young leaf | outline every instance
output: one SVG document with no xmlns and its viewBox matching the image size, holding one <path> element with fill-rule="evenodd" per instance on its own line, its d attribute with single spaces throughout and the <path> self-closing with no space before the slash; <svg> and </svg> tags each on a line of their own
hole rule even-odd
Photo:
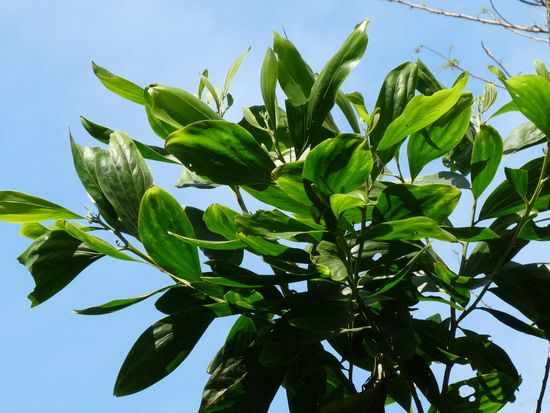
<svg viewBox="0 0 550 413">
<path fill-rule="evenodd" d="M 144 104 L 143 88 L 123 78 L 116 75 L 92 62 L 92 65 L 94 73 L 105 87 L 114 93 L 124 98 L 139 104 Z"/>
<path fill-rule="evenodd" d="M 357 118 L 354 111 L 354 108 L 351 102 L 348 98 L 347 95 L 340 90 L 338 90 L 336 97 L 336 103 L 346 118 L 354 133 L 360 134 L 361 132 Z"/>
<path fill-rule="evenodd" d="M 399 143 L 411 134 L 417 132 L 433 123 L 440 118 L 446 113 L 456 104 L 463 94 L 468 78 L 467 74 L 462 74 L 457 80 L 452 88 L 439 91 L 430 96 L 419 95 L 411 99 L 399 117 L 392 122 L 386 130 L 377 148 L 379 150 L 385 150 Z"/>
<path fill-rule="evenodd" d="M 39 237 L 18 257 L 18 261 L 27 267 L 34 279 L 36 285 L 32 293 L 28 297 L 31 301 L 33 307 L 39 305 L 63 289 L 86 267 L 103 256 L 85 245 L 64 231 L 54 230 Z"/>
<path fill-rule="evenodd" d="M 497 93 L 496 86 L 492 83 L 486 83 L 484 89 L 483 95 L 478 98 L 479 107 L 481 114 L 486 112 L 494 103 L 497 97 Z"/>
<path fill-rule="evenodd" d="M 278 123 L 278 106 L 276 94 L 276 89 L 278 73 L 278 63 L 275 54 L 271 48 L 268 48 L 262 65 L 260 82 L 261 86 L 261 91 L 263 99 L 269 118 L 269 123 L 271 130 L 276 131 Z"/>
<path fill-rule="evenodd" d="M 545 79 L 550 82 L 550 73 L 547 68 L 544 62 L 540 60 L 535 60 L 534 65 L 535 70 L 537 74 Z"/>
<path fill-rule="evenodd" d="M 313 149 L 308 155 L 305 161 L 303 174 L 303 178 L 317 184 L 323 193 L 329 195 L 336 193 L 348 193 L 364 185 L 373 165 L 373 158 L 366 139 L 361 136 L 352 134 L 342 134 L 334 138 L 326 140 Z"/>
<path fill-rule="evenodd" d="M 168 193 L 158 187 L 153 186 L 144 194 L 139 211 L 139 233 L 141 241 L 148 253 L 158 265 L 170 273 L 186 281 L 198 281 L 202 274 L 198 254 L 197 247 L 184 243 L 169 234 L 172 233 L 191 238 L 195 237 L 193 228 L 186 214 L 177 200 Z"/>
<path fill-rule="evenodd" d="M 197 97 L 183 90 L 168 86 L 158 85 L 154 85 L 146 88 L 146 99 L 152 116 L 178 129 L 197 121 L 212 119 L 220 119 L 219 115 L 206 104 Z"/>
<path fill-rule="evenodd" d="M 35 222 L 31 222 L 29 223 L 24 223 L 21 227 L 19 233 L 21 235 L 34 240 L 39 237 L 50 232 L 50 229 L 39 223 Z"/>
<path fill-rule="evenodd" d="M 226 75 L 222 92 L 222 96 L 229 97 L 229 88 L 241 65 L 248 54 L 250 50 L 250 46 L 249 48 L 234 60 L 229 69 Z"/>
<path fill-rule="evenodd" d="M 513 100 L 523 115 L 540 129 L 545 134 L 547 138 L 550 137 L 550 82 L 541 76 L 535 75 L 523 75 L 513 77 L 506 80 L 502 80 L 509 92 Z"/>
<path fill-rule="evenodd" d="M 311 142 L 315 138 L 335 102 L 337 92 L 347 77 L 359 62 L 362 57 L 367 45 L 368 39 L 366 33 L 368 21 L 364 21 L 359 24 L 351 35 L 346 40 L 339 50 L 327 63 L 315 80 L 311 89 L 311 93 L 307 101 L 306 120 L 306 141 L 313 144 L 319 142 Z"/>
<path fill-rule="evenodd" d="M 166 140 L 166 149 L 198 175 L 203 176 L 218 184 L 237 185 L 265 185 L 271 182 L 271 171 L 276 167 L 269 156 L 245 129 L 236 124 L 224 121 L 201 121 L 192 124 L 171 134 Z"/>
<path fill-rule="evenodd" d="M 0 191 L 0 221 L 19 223 L 24 223 L 37 222 L 46 220 L 65 219 L 82 219 L 83 217 L 58 205 L 35 196 L 13 191 Z"/>
<path fill-rule="evenodd" d="M 492 126 L 486 125 L 481 125 L 480 130 L 475 138 L 472 153 L 471 163 L 472 191 L 474 198 L 478 198 L 491 182 L 495 175 L 501 160 L 503 151 L 503 143 L 501 138 L 497 131 Z"/>
<path fill-rule="evenodd" d="M 192 310 L 163 318 L 147 329 L 138 339 L 129 352 L 121 368 L 116 381 L 114 391 L 115 396 L 124 396 L 138 392 L 148 387 L 162 379 L 169 374 L 184 361 L 211 322 L 213 318 L 209 310 L 199 307 Z"/>
<path fill-rule="evenodd" d="M 125 230 L 132 235 L 138 237 L 138 215 L 141 199 L 146 190 L 152 185 L 153 178 L 148 166 L 132 141 L 126 134 L 116 132 L 111 135 L 109 146 L 109 153 L 99 152 L 96 158 L 96 171 L 102 171 L 96 175 L 101 190 L 116 212 Z"/>
</svg>

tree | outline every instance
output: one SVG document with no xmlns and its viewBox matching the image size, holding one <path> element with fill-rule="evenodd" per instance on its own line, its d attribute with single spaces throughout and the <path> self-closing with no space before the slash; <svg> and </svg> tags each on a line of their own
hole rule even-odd
<svg viewBox="0 0 550 413">
<path fill-rule="evenodd" d="M 157 295 L 156 308 L 165 316 L 139 336 L 123 364 L 115 385 L 115 395 L 130 395 L 159 381 L 181 364 L 215 317 L 238 316 L 225 344 L 212 361 L 200 411 L 266 411 L 277 389 L 284 385 L 291 412 L 382 412 L 389 402 L 424 412 L 423 402 L 433 411 L 496 411 L 511 401 L 522 380 L 508 355 L 486 335 L 463 327 L 463 320 L 475 311 L 485 311 L 514 330 L 547 339 L 550 269 L 543 263 L 519 265 L 512 258 L 533 242 L 548 240 L 548 228 L 543 225 L 550 195 L 547 183 L 549 152 L 517 169 L 506 168 L 506 179 L 481 203 L 481 197 L 495 176 L 502 157 L 548 141 L 550 134 L 550 75 L 539 61 L 536 75 L 509 77 L 494 68 L 500 82 L 509 91 L 512 101 L 488 117 L 497 92 L 491 84 L 478 99 L 466 92 L 467 74 L 460 75 L 450 89 L 441 84 L 421 61 L 403 63 L 385 77 L 374 110 L 368 112 L 360 92 L 344 93 L 340 87 L 361 58 L 367 45 L 366 21 L 359 24 L 317 76 L 289 40 L 276 34 L 261 69 L 262 104 L 245 109 L 243 119 L 238 124 L 222 119 L 233 100 L 228 89 L 246 53 L 231 66 L 222 89 L 215 89 L 204 71 L 196 95 L 176 88 L 157 84 L 143 88 L 94 64 L 94 73 L 109 90 L 143 107 L 152 129 L 165 143 L 164 147 L 150 146 L 84 118 L 81 122 L 90 135 L 106 145 L 108 149 L 84 147 L 71 140 L 75 170 L 98 210 L 84 217 L 48 201 L 15 191 L 0 191 L 0 219 L 23 224 L 21 233 L 34 240 L 18 259 L 30 271 L 37 285 L 29 297 L 34 306 L 43 303 L 69 284 L 83 269 L 102 257 L 138 261 L 156 268 L 173 280 L 169 286 L 139 297 L 113 301 L 78 312 L 92 316 L 117 311 Z M 240 212 L 216 203 L 203 210 L 181 205 L 174 196 L 153 184 L 153 178 L 145 159 L 172 164 L 182 171 L 179 187 L 229 186 L 239 200 Z M 487 121 L 511 111 L 521 112 L 528 119 L 505 142 Z M 450 217 L 463 193 L 472 191 L 471 225 L 456 226 Z M 438 241 L 460 245 L 464 254 L 456 271 L 436 253 Z M 517 309 L 523 318 L 483 305 L 482 297 L 490 292 Z M 425 318 L 416 316 L 415 309 L 427 301 L 438 303 L 438 314 Z M 453 366 L 468 365 L 475 371 L 470 379 L 452 382 Z M 335 104 L 343 112 L 349 132 L 341 132 L 331 113 Z M 437 174 L 423 175 L 427 163 L 440 159 L 444 166 Z M 370 372 L 370 378 L 358 388 L 353 376 L 357 368 Z M 116 246 L 96 236 L 104 231 L 116 235 Z M 265 266 L 249 266 L 249 256 L 261 257 Z M 439 380 L 432 369 L 436 364 L 445 367 Z M 264 205 L 252 211 L 250 198 Z M 284 105 L 277 94 L 278 85 L 285 95 Z M 409 173 L 401 167 L 406 157 Z"/>
</svg>

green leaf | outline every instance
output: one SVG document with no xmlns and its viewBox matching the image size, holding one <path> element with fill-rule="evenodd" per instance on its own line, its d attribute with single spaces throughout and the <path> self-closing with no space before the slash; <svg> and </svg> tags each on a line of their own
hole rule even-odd
<svg viewBox="0 0 550 413">
<path fill-rule="evenodd" d="M 238 232 L 235 220 L 240 214 L 233 210 L 220 204 L 211 204 L 206 210 L 203 216 L 203 220 L 209 230 L 213 232 L 221 235 L 228 240 L 236 240 L 237 238 L 236 233 Z"/>
<path fill-rule="evenodd" d="M 327 241 L 321 241 L 316 247 L 318 255 L 312 256 L 312 261 L 321 273 L 328 276 L 335 281 L 344 281 L 348 276 L 348 272 L 344 257 L 342 255 L 335 244 Z"/>
<path fill-rule="evenodd" d="M 269 118 L 269 125 L 274 132 L 277 128 L 278 122 L 278 105 L 276 95 L 276 89 L 278 73 L 278 63 L 275 54 L 271 48 L 268 48 L 262 65 L 260 82 L 262 95 Z"/>
<path fill-rule="evenodd" d="M 234 356 L 225 358 L 212 373 L 204 389 L 199 413 L 231 412 L 266 413 L 283 379 L 284 370 L 264 367 L 258 361 L 260 347 L 252 347 Z"/>
<path fill-rule="evenodd" d="M 178 188 L 185 188 L 190 187 L 202 189 L 212 189 L 218 187 L 218 185 L 213 183 L 209 180 L 205 178 L 201 177 L 184 166 L 180 175 L 175 185 Z"/>
<path fill-rule="evenodd" d="M 354 133 L 360 134 L 361 132 L 357 118 L 355 114 L 353 106 L 347 95 L 340 90 L 338 90 L 336 97 L 336 103 L 346 118 Z"/>
<path fill-rule="evenodd" d="M 257 331 L 253 320 L 246 316 L 240 316 L 233 325 L 227 336 L 224 344 L 213 359 L 208 367 L 207 372 L 211 374 L 225 361 L 231 358 L 236 357 L 246 352 L 257 336 Z"/>
<path fill-rule="evenodd" d="M 416 62 L 417 70 L 417 74 L 416 87 L 418 91 L 424 95 L 430 96 L 437 91 L 444 89 L 444 85 L 437 80 L 433 74 L 423 62 L 419 58 Z"/>
<path fill-rule="evenodd" d="M 497 110 L 490 118 L 490 119 L 507 113 L 513 112 L 517 112 L 520 110 L 519 109 L 515 101 L 510 101 Z"/>
<path fill-rule="evenodd" d="M 219 115 L 206 104 L 197 97 L 183 90 L 168 86 L 157 85 L 146 87 L 146 95 L 147 103 L 150 108 L 151 115 L 161 121 L 166 123 L 175 128 L 178 129 L 197 121 L 213 119 L 220 119 Z"/>
<path fill-rule="evenodd" d="M 231 185 L 264 185 L 271 182 L 271 171 L 276 167 L 269 156 L 246 130 L 239 125 L 224 121 L 200 121 L 175 132 L 168 137 L 166 143 L 166 149 L 198 175 L 206 177 L 215 183 Z"/>
<path fill-rule="evenodd" d="M 101 305 L 79 310 L 73 310 L 74 313 L 82 315 L 102 315 L 112 313 L 123 309 L 138 303 L 152 296 L 167 290 L 172 287 L 166 287 L 137 297 L 113 300 Z"/>
<path fill-rule="evenodd" d="M 35 239 L 43 235 L 49 233 L 50 229 L 39 223 L 35 222 L 28 223 L 24 223 L 21 227 L 19 233 L 21 235 L 31 239 Z"/>
<path fill-rule="evenodd" d="M 276 168 L 272 173 L 273 178 L 282 191 L 299 204 L 309 207 L 313 205 L 304 189 L 302 176 L 303 176 L 304 161 L 297 161 L 295 162 L 288 162 Z"/>
<path fill-rule="evenodd" d="M 366 108 L 364 98 L 360 92 L 353 92 L 351 93 L 345 94 L 346 100 L 352 105 L 362 121 L 366 123 L 370 122 L 371 118 Z M 338 94 L 337 97 L 338 100 Z"/>
<path fill-rule="evenodd" d="M 240 240 L 216 241 L 197 239 L 191 237 L 187 237 L 175 234 L 171 232 L 168 234 L 189 245 L 192 245 L 197 247 L 209 249 L 217 251 L 225 251 L 245 248 L 246 244 L 245 244 Z"/>
<path fill-rule="evenodd" d="M 524 225 L 521 229 L 518 236 L 523 240 L 536 241 L 546 241 L 550 240 L 550 227 L 549 225 L 542 227 L 538 226 L 531 220 L 524 224 Z"/>
<path fill-rule="evenodd" d="M 278 79 L 281 87 L 293 106 L 299 106 L 305 104 L 310 94 L 315 79 L 312 71 L 303 59 L 298 51 L 292 43 L 275 32 L 274 35 L 273 48 L 278 58 Z"/>
<path fill-rule="evenodd" d="M 521 196 L 515 190 L 513 185 L 510 181 L 505 180 L 489 195 L 482 208 L 479 215 L 479 220 L 500 217 L 513 214 L 525 208 L 525 203 Z M 538 182 L 543 162 L 543 157 L 531 160 L 520 168 L 527 172 L 527 198 L 530 198 L 534 192 Z M 544 211 L 550 209 L 550 185 L 544 185 L 540 195 L 535 203 L 534 208 L 540 211 Z"/>
<path fill-rule="evenodd" d="M 308 155 L 305 161 L 303 174 L 303 178 L 318 184 L 321 191 L 329 195 L 336 193 L 348 193 L 364 185 L 372 169 L 373 163 L 373 158 L 366 139 L 359 135 L 349 134 L 341 134 L 335 138 L 326 140 L 313 149 Z"/>
<path fill-rule="evenodd" d="M 409 101 L 400 116 L 389 124 L 377 148 L 379 150 L 385 150 L 399 143 L 408 136 L 432 124 L 448 112 L 456 104 L 463 94 L 468 78 L 467 74 L 462 74 L 457 80 L 452 88 L 439 91 L 430 96 L 426 96 L 422 95 L 416 96 Z"/>
<path fill-rule="evenodd" d="M 153 178 L 147 165 L 135 145 L 127 135 L 116 131 L 111 136 L 108 154 L 104 152 L 97 152 L 96 163 L 97 178 L 101 191 L 113 207 L 121 222 L 125 231 L 137 237 L 138 233 L 138 216 L 141 199 L 146 190 L 152 185 Z"/>
<path fill-rule="evenodd" d="M 434 184 L 421 186 L 405 184 L 396 184 L 389 186 L 383 190 L 379 197 L 373 213 L 373 221 L 378 222 L 396 220 L 418 216 L 431 218 L 437 222 L 441 222 L 447 218 L 457 206 L 461 193 L 459 189 L 448 185 Z"/>
<path fill-rule="evenodd" d="M 0 221 L 19 223 L 26 223 L 37 222 L 46 220 L 65 219 L 82 219 L 83 217 L 58 205 L 40 198 L 31 195 L 13 191 L 0 191 Z"/>
<path fill-rule="evenodd" d="M 240 67 L 242 63 L 250 51 L 250 47 L 234 60 L 229 69 L 226 75 L 222 92 L 222 96 L 228 96 L 230 86 Z"/>
<path fill-rule="evenodd" d="M 492 83 L 485 83 L 483 95 L 478 98 L 478 102 L 480 113 L 481 114 L 485 113 L 494 103 L 497 97 L 497 93 L 496 86 Z"/>
<path fill-rule="evenodd" d="M 201 97 L 201 92 L 204 86 L 206 86 L 210 96 L 214 101 L 216 105 L 216 108 L 219 112 L 221 108 L 221 104 L 219 95 L 214 86 L 208 78 L 208 71 L 204 71 L 201 75 L 201 79 L 199 85 L 199 100 Z M 208 101 L 210 104 L 210 97 Z"/>
<path fill-rule="evenodd" d="M 537 74 L 545 79 L 550 82 L 550 73 L 547 68 L 544 62 L 540 60 L 535 60 L 534 65 L 535 70 Z"/>
<path fill-rule="evenodd" d="M 414 180 L 415 185 L 442 184 L 453 186 L 457 188 L 464 189 L 470 189 L 470 184 L 468 180 L 462 175 L 458 173 L 454 172 L 446 171 L 442 171 L 434 174 L 425 175 L 418 177 Z"/>
<path fill-rule="evenodd" d="M 311 93 L 307 101 L 306 118 L 306 142 L 314 144 L 318 142 L 313 142 L 330 111 L 334 105 L 337 93 L 346 78 L 357 65 L 361 59 L 367 46 L 368 39 L 366 33 L 368 21 L 364 21 L 355 27 L 354 31 L 346 40 L 338 51 L 327 63 L 315 80 L 311 89 Z"/>
<path fill-rule="evenodd" d="M 546 339 L 544 331 L 531 325 L 526 323 L 511 315 L 507 313 L 502 311 L 496 310 L 492 308 L 479 307 L 479 309 L 487 312 L 492 315 L 498 320 L 509 327 L 517 331 L 540 338 Z"/>
<path fill-rule="evenodd" d="M 550 82 L 538 75 L 523 75 L 510 78 L 506 80 L 502 79 L 512 98 L 523 115 L 535 125 L 548 137 L 550 136 Z"/>
<path fill-rule="evenodd" d="M 90 234 L 77 226 L 63 220 L 60 220 L 55 223 L 55 228 L 66 232 L 73 237 L 79 240 L 89 248 L 98 253 L 118 259 L 128 261 L 140 262 L 140 261 L 122 252 L 102 239 Z"/>
<path fill-rule="evenodd" d="M 276 208 L 295 213 L 302 216 L 311 216 L 311 208 L 312 204 L 308 197 L 308 204 L 303 204 L 295 199 L 296 193 L 292 193 L 292 196 L 276 185 L 268 185 L 270 186 L 260 187 L 256 186 L 252 187 L 248 186 L 242 187 L 246 192 L 255 198 L 264 203 L 271 205 Z M 294 179 L 294 177 L 290 177 L 290 179 Z M 301 174 L 299 178 L 301 180 Z"/>
<path fill-rule="evenodd" d="M 457 242 L 456 238 L 448 232 L 440 228 L 435 220 L 425 217 L 413 217 L 411 218 L 389 221 L 371 226 L 365 233 L 365 239 L 392 240 L 417 240 L 425 238 L 432 238 L 444 241 Z"/>
<path fill-rule="evenodd" d="M 143 197 L 139 211 L 139 233 L 141 241 L 148 253 L 158 265 L 170 273 L 186 281 L 197 281 L 202 276 L 197 248 L 182 242 L 168 233 L 194 238 L 193 228 L 186 214 L 176 199 L 159 187 L 153 186 L 147 191 Z"/>
<path fill-rule="evenodd" d="M 365 194 L 363 191 L 356 191 L 346 194 L 335 194 L 331 195 L 330 200 L 331 208 L 337 218 L 346 211 L 350 209 L 357 208 L 363 208 L 366 206 L 367 202 Z"/>
<path fill-rule="evenodd" d="M 472 95 L 468 93 L 463 95 L 453 108 L 439 119 L 429 126 L 412 135 L 408 143 L 407 150 L 411 177 L 414 179 L 426 164 L 435 159 L 440 157 L 451 150 L 458 144 L 465 134 L 468 128 L 471 117 L 471 106 L 473 102 Z"/>
<path fill-rule="evenodd" d="M 490 240 L 499 238 L 499 235 L 495 233 L 492 229 L 488 228 L 474 227 L 450 227 L 442 226 L 442 229 L 450 233 L 454 236 L 459 240 L 469 242 L 477 242 Z"/>
<path fill-rule="evenodd" d="M 82 146 L 77 144 L 71 136 L 70 140 L 74 166 L 77 173 L 86 191 L 89 195 L 103 218 L 111 225 L 116 226 L 118 217 L 113 206 L 104 194 L 99 184 L 98 178 L 97 159 L 102 153 L 108 155 L 106 151 L 102 149 Z"/>
<path fill-rule="evenodd" d="M 18 257 L 18 261 L 26 267 L 32 275 L 36 285 L 33 291 L 28 297 L 31 301 L 33 307 L 42 303 L 63 289 L 86 267 L 103 256 L 85 245 L 64 231 L 54 230 L 39 237 Z"/>
<path fill-rule="evenodd" d="M 504 142 L 504 154 L 511 154 L 524 149 L 537 145 L 546 141 L 546 137 L 543 132 L 530 122 L 526 122 L 514 128 Z"/>
<path fill-rule="evenodd" d="M 80 120 L 82 125 L 89 135 L 101 142 L 108 144 L 109 142 L 110 136 L 114 131 L 111 129 L 91 121 L 80 115 Z M 72 141 L 72 135 L 71 138 Z"/>
<path fill-rule="evenodd" d="M 147 329 L 138 339 L 129 352 L 121 368 L 116 381 L 114 391 L 115 396 L 124 396 L 138 392 L 148 387 L 162 379 L 169 374 L 184 361 L 211 322 L 213 318 L 209 311 L 199 307 L 192 310 L 163 318 Z"/>
<path fill-rule="evenodd" d="M 505 168 L 505 173 L 508 180 L 509 180 L 516 191 L 523 199 L 526 199 L 528 183 L 528 173 L 523 169 L 519 169 Z"/>
<path fill-rule="evenodd" d="M 501 138 L 496 129 L 488 125 L 481 125 L 478 133 L 474 141 L 471 162 L 472 190 L 473 196 L 477 199 L 483 192 L 491 182 L 495 175 L 501 160 L 503 151 L 503 143 Z"/>
<path fill-rule="evenodd" d="M 92 62 L 92 65 L 94 73 L 105 87 L 114 93 L 126 99 L 142 105 L 144 104 L 143 88 L 135 84 L 134 83 L 116 75 Z"/>
</svg>

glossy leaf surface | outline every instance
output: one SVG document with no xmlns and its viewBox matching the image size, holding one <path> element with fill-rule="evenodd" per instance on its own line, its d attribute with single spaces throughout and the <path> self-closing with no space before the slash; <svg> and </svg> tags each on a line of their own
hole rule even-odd
<svg viewBox="0 0 550 413">
<path fill-rule="evenodd" d="M 37 222 L 46 220 L 65 219 L 78 219 L 83 217 L 58 205 L 35 196 L 13 191 L 0 191 L 0 221 L 4 221 L 18 223 Z"/>
</svg>

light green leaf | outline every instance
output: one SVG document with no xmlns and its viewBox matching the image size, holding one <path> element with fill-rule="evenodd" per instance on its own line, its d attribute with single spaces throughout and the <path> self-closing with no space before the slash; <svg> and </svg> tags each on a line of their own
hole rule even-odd
<svg viewBox="0 0 550 413">
<path fill-rule="evenodd" d="M 209 230 L 213 232 L 221 235 L 228 240 L 236 240 L 237 238 L 236 233 L 238 232 L 235 220 L 240 214 L 220 204 L 211 204 L 206 210 L 203 216 L 203 220 Z"/>
<path fill-rule="evenodd" d="M 313 263 L 316 264 L 317 269 L 324 275 L 328 276 L 335 281 L 344 281 L 348 276 L 348 271 L 345 263 L 345 259 L 339 251 L 336 244 L 326 241 L 321 241 L 317 246 L 316 251 L 318 255 L 313 255 L 311 258 Z"/>
<path fill-rule="evenodd" d="M 360 135 L 348 134 L 342 134 L 334 138 L 326 140 L 313 149 L 308 155 L 305 161 L 303 174 L 303 178 L 318 184 L 321 191 L 329 195 L 336 193 L 347 193 L 357 189 L 365 184 L 366 180 L 372 169 L 373 163 L 373 158 L 366 139 Z"/>
<path fill-rule="evenodd" d="M 454 172 L 446 171 L 442 171 L 437 173 L 428 175 L 424 175 L 416 178 L 414 182 L 416 185 L 439 184 L 451 185 L 457 188 L 464 189 L 470 189 L 470 182 L 461 174 Z"/>
<path fill-rule="evenodd" d="M 222 92 L 222 96 L 228 96 L 230 86 L 238 71 L 241 65 L 248 54 L 250 50 L 250 46 L 249 48 L 234 60 L 229 69 L 226 75 Z"/>
<path fill-rule="evenodd" d="M 497 131 L 492 126 L 486 125 L 481 125 L 480 130 L 475 138 L 472 153 L 471 163 L 472 191 L 474 198 L 478 198 L 491 182 L 495 175 L 501 160 L 503 151 L 503 143 L 501 138 Z"/>
<path fill-rule="evenodd" d="M 157 85 L 146 87 L 146 95 L 147 103 L 150 108 L 151 115 L 177 129 L 178 129 L 197 121 L 212 119 L 220 119 L 219 115 L 206 104 L 197 97 L 183 90 L 168 86 Z"/>
<path fill-rule="evenodd" d="M 276 89 L 278 73 L 278 63 L 275 54 L 271 48 L 268 48 L 262 65 L 260 81 L 262 97 L 269 117 L 269 124 L 272 131 L 277 130 L 278 120 L 278 106 L 276 94 Z"/>
<path fill-rule="evenodd" d="M 13 191 L 0 191 L 0 221 L 19 223 L 40 222 L 38 221 L 61 219 L 82 219 L 83 217 L 58 205 L 40 198 L 31 195 Z"/>
<path fill-rule="evenodd" d="M 50 232 L 50 229 L 37 222 L 30 222 L 28 223 L 24 223 L 21 227 L 19 233 L 21 235 L 31 239 L 35 239 L 41 236 Z"/>
<path fill-rule="evenodd" d="M 214 101 L 216 105 L 216 108 L 218 112 L 219 113 L 221 106 L 220 98 L 218 94 L 218 92 L 207 76 L 208 72 L 206 71 L 205 70 L 206 74 L 201 74 L 201 78 L 199 86 L 199 98 L 201 98 L 201 94 L 200 91 L 202 90 L 202 86 L 206 86 L 210 96 Z"/>
<path fill-rule="evenodd" d="M 103 256 L 85 245 L 64 231 L 54 230 L 39 237 L 18 257 L 18 261 L 26 267 L 32 275 L 36 284 L 33 291 L 28 297 L 31 301 L 33 308 L 47 300 L 67 286 L 77 275 L 89 265 Z"/>
<path fill-rule="evenodd" d="M 97 178 L 101 191 L 113 207 L 121 222 L 125 231 L 137 237 L 138 233 L 138 216 L 141 199 L 146 190 L 152 185 L 153 178 L 148 166 L 132 141 L 126 134 L 116 132 L 111 135 L 109 146 L 109 153 L 99 152 L 96 157 L 96 164 Z"/>
<path fill-rule="evenodd" d="M 410 174 L 413 179 L 417 176 L 423 167 L 431 161 L 440 157 L 454 148 L 461 140 L 464 136 L 468 128 L 471 117 L 471 106 L 473 102 L 472 95 L 468 93 L 463 95 L 454 107 L 431 125 L 423 129 L 416 133 L 412 134 L 408 142 L 407 150 Z"/>
<path fill-rule="evenodd" d="M 532 123 L 530 122 L 526 122 L 515 127 L 504 142 L 503 150 L 504 154 L 511 154 L 524 149 L 528 148 L 546 141 L 546 137 L 543 132 Z"/>
<path fill-rule="evenodd" d="M 452 88 L 439 91 L 430 96 L 419 95 L 410 100 L 400 116 L 391 123 L 386 130 L 377 148 L 379 150 L 383 150 L 388 149 L 402 141 L 408 136 L 430 125 L 440 118 L 452 108 L 456 104 L 463 94 L 468 78 L 467 74 L 462 74 L 457 80 Z"/>
<path fill-rule="evenodd" d="M 193 228 L 186 214 L 177 200 L 168 193 L 158 187 L 152 186 L 143 197 L 139 212 L 139 233 L 141 241 L 148 253 L 159 266 L 175 276 L 187 281 L 198 281 L 202 273 L 197 248 L 182 242 L 168 233 L 172 233 L 192 238 L 195 238 Z"/>
<path fill-rule="evenodd" d="M 519 111 L 548 137 L 550 136 L 550 82 L 538 75 L 522 75 L 510 78 L 506 80 L 502 80 L 509 92 Z"/>
<path fill-rule="evenodd" d="M 144 104 L 143 88 L 123 78 L 116 75 L 92 62 L 92 65 L 94 73 L 105 87 L 114 93 L 124 98 L 139 104 Z"/>
<path fill-rule="evenodd" d="M 435 220 L 425 217 L 414 217 L 393 221 L 389 221 L 379 224 L 374 225 L 368 228 L 365 234 L 365 239 L 392 240 L 417 240 L 425 238 L 433 238 L 443 241 L 456 242 L 457 240 L 452 234 L 440 228 Z"/>
<path fill-rule="evenodd" d="M 75 225 L 63 220 L 60 220 L 55 223 L 55 228 L 66 232 L 73 237 L 79 240 L 85 245 L 98 253 L 118 259 L 128 261 L 140 262 L 140 261 L 124 253 L 105 241 L 87 232 Z"/>
<path fill-rule="evenodd" d="M 335 216 L 338 217 L 347 210 L 355 208 L 362 208 L 366 206 L 367 202 L 366 197 L 364 191 L 354 191 L 347 194 L 334 194 L 330 196 L 330 202 L 331 208 Z"/>
<path fill-rule="evenodd" d="M 187 244 L 198 247 L 203 248 L 219 251 L 225 251 L 229 250 L 242 249 L 246 247 L 246 244 L 239 240 L 216 241 L 197 239 L 183 236 L 169 232 L 169 236 L 170 235 Z"/>
<path fill-rule="evenodd" d="M 312 143 L 321 128 L 334 104 L 337 93 L 346 78 L 357 65 L 361 59 L 366 48 L 368 40 L 366 33 L 368 21 L 362 21 L 355 29 L 335 55 L 330 59 L 315 80 L 311 89 L 311 93 L 307 101 L 306 118 L 306 142 Z"/>
<path fill-rule="evenodd" d="M 272 176 L 275 181 L 282 191 L 298 203 L 305 206 L 312 206 L 312 202 L 307 195 L 304 189 L 302 176 L 303 176 L 304 161 L 298 161 L 294 162 L 288 162 L 278 167 L 273 171 Z"/>
<path fill-rule="evenodd" d="M 166 142 L 166 149 L 198 175 L 203 176 L 218 184 L 237 185 L 264 185 L 271 182 L 271 171 L 276 167 L 268 154 L 263 150 L 250 133 L 240 126 L 236 124 L 224 121 L 211 121 L 196 122 L 170 135 Z"/>
</svg>

